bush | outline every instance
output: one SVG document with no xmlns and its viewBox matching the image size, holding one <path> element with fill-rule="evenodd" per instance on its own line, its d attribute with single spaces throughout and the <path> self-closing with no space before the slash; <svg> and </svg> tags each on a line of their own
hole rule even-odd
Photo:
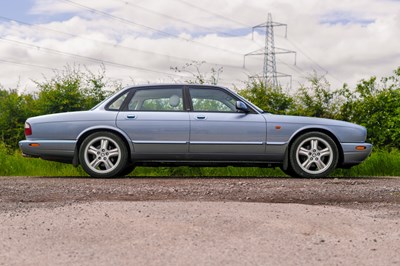
<svg viewBox="0 0 400 266">
<path fill-rule="evenodd" d="M 258 106 L 266 112 L 270 113 L 279 114 L 286 114 L 292 111 L 294 107 L 294 99 L 289 95 L 283 92 L 280 87 L 275 88 L 266 86 L 263 80 L 259 79 L 253 79 L 247 83 L 245 89 L 239 90 L 239 94 Z"/>
<path fill-rule="evenodd" d="M 105 71 L 102 67 L 102 72 L 97 75 L 89 71 L 90 70 L 83 71 L 78 67 L 74 67 L 66 66 L 64 71 L 56 71 L 51 79 L 40 82 L 35 82 L 39 90 L 37 97 L 37 108 L 40 114 L 58 113 L 63 112 L 87 110 L 91 108 L 121 87 L 117 85 L 116 87 L 111 90 L 107 90 L 107 86 L 109 82 L 105 80 Z"/>
<path fill-rule="evenodd" d="M 259 80 L 252 80 L 246 84 L 245 88 L 239 91 L 240 94 L 267 112 L 278 114 L 288 114 L 329 118 L 343 120 L 351 122 L 365 126 L 368 131 L 368 141 L 372 143 L 375 147 L 388 149 L 393 148 L 400 149 L 400 66 L 392 76 L 383 78 L 378 82 L 376 78 L 372 77 L 368 80 L 362 80 L 357 84 L 355 89 L 350 89 L 346 84 L 340 89 L 332 91 L 329 84 L 324 77 L 320 77 L 315 74 L 309 77 L 308 84 L 302 85 L 298 91 L 293 96 L 282 92 L 282 88 L 276 88 L 266 87 L 263 81 Z"/>
<path fill-rule="evenodd" d="M 87 69 L 83 71 L 77 66 L 71 67 L 67 65 L 63 71 L 55 71 L 53 77 L 42 82 L 35 82 L 38 90 L 36 93 L 30 93 L 20 94 L 18 89 L 5 89 L 0 86 L 0 142 L 4 143 L 7 148 L 13 150 L 18 147 L 18 141 L 24 138 L 24 123 L 28 117 L 46 114 L 73 111 L 87 110 L 91 108 L 115 91 L 122 87 L 119 83 L 107 80 L 105 76 L 105 69 L 102 67 L 98 74 L 94 74 Z"/>
<path fill-rule="evenodd" d="M 347 101 L 342 104 L 339 118 L 365 126 L 367 128 L 369 141 L 377 147 L 394 148 L 400 149 L 400 85 L 399 81 L 400 77 L 400 66 L 391 77 L 383 78 L 379 84 L 374 76 L 368 80 L 362 80 L 353 92 L 348 89 L 342 91 Z"/>
</svg>

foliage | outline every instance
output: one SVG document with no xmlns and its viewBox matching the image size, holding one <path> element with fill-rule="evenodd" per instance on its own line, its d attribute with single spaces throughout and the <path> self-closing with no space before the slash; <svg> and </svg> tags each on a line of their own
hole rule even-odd
<svg viewBox="0 0 400 266">
<path fill-rule="evenodd" d="M 32 95 L 19 95 L 17 90 L 15 89 L 10 90 L 0 89 L 0 141 L 9 148 L 15 148 L 19 140 L 21 140 L 24 136 L 24 123 L 27 117 L 33 113 L 32 110 L 35 110 L 35 104 Z"/>
<path fill-rule="evenodd" d="M 79 67 L 74 67 L 66 66 L 63 71 L 55 71 L 53 77 L 42 82 L 35 82 L 39 90 L 37 103 L 38 111 L 42 114 L 57 113 L 61 112 L 87 110 L 91 108 L 112 93 L 112 91 L 105 90 L 107 83 L 105 80 L 105 69 L 102 67 L 102 72 L 97 75 L 86 69 L 86 72 L 81 71 Z"/>
<path fill-rule="evenodd" d="M 372 142 L 375 147 L 388 149 L 395 148 L 400 149 L 400 66 L 391 75 L 380 80 L 374 77 L 360 81 L 353 89 L 345 84 L 341 89 L 333 90 L 325 78 L 314 74 L 309 77 L 307 83 L 302 85 L 299 90 L 289 93 L 285 92 L 280 88 L 267 87 L 261 79 L 253 79 L 246 83 L 243 89 L 238 89 L 240 94 L 267 112 L 278 114 L 288 114 L 331 118 L 349 121 L 365 126 L 368 131 L 368 141 Z M 104 66 L 97 74 L 76 66 L 66 66 L 63 71 L 54 72 L 53 76 L 42 82 L 36 82 L 37 89 L 35 93 L 22 93 L 19 88 L 7 89 L 0 86 L 0 143 L 9 150 L 14 150 L 17 146 L 18 141 L 24 138 L 23 133 L 24 122 L 28 117 L 45 114 L 89 109 L 102 100 L 115 90 L 121 88 L 120 84 L 111 82 L 106 78 Z M 213 68 L 205 74 L 200 68 L 206 63 L 193 61 L 181 67 L 171 68 L 176 71 L 189 73 L 192 77 L 186 82 L 203 84 L 207 83 L 217 84 L 222 70 Z"/>
<path fill-rule="evenodd" d="M 370 157 L 365 161 L 361 164 L 353 167 L 349 169 L 336 169 L 333 175 L 338 176 L 354 177 L 363 176 L 400 176 L 400 150 L 396 149 L 384 149 L 386 150 L 378 149 L 374 149 L 374 150 Z"/>
<path fill-rule="evenodd" d="M 75 168 L 68 164 L 46 161 L 39 159 L 31 159 L 23 158 L 19 151 L 11 153 L 0 142 L 0 176 L 87 176 L 81 167 Z M 167 177 L 182 176 L 192 176 L 213 177 L 211 176 L 232 177 L 282 177 L 286 176 L 280 169 L 244 167 L 204 167 L 198 168 L 194 167 L 137 167 L 129 176 L 158 176 Z M 384 150 L 375 150 L 369 158 L 361 164 L 350 169 L 338 169 L 331 175 L 335 177 L 357 177 L 380 176 L 400 176 L 400 151 L 395 148 L 390 151 Z"/>
<path fill-rule="evenodd" d="M 205 63 L 206 65 L 206 61 L 193 61 L 185 64 L 181 67 L 171 67 L 171 69 L 178 73 L 186 73 L 190 74 L 191 78 L 187 80 L 185 80 L 186 83 L 193 84 L 210 84 L 214 85 L 218 84 L 219 80 L 219 75 L 223 72 L 223 68 L 222 67 L 218 68 L 211 67 L 210 72 L 203 72 L 202 73 L 201 68 Z"/>
<path fill-rule="evenodd" d="M 400 148 L 400 67 L 394 71 L 394 76 L 383 78 L 379 84 L 374 76 L 367 80 L 361 80 L 354 91 L 345 88 L 342 93 L 347 100 L 341 107 L 339 119 L 350 121 L 365 126 L 368 130 L 369 139 L 375 146 L 392 148 L 393 147 Z"/>
<path fill-rule="evenodd" d="M 5 89 L 0 86 L 0 142 L 4 143 L 7 148 L 14 149 L 18 147 L 18 141 L 24 138 L 24 123 L 27 118 L 39 115 L 70 111 L 87 110 L 91 108 L 104 99 L 114 91 L 120 89 L 121 85 L 106 79 L 104 66 L 97 75 L 87 69 L 81 70 L 79 66 L 75 66 L 71 67 L 67 65 L 63 71 L 55 71 L 54 76 L 42 82 L 35 82 L 38 92 L 32 93 L 19 94 L 19 89 Z"/>
<path fill-rule="evenodd" d="M 267 87 L 262 79 L 256 78 L 248 82 L 245 89 L 239 90 L 239 94 L 250 101 L 255 104 L 259 107 L 266 112 L 270 113 L 281 114 L 285 114 L 291 111 L 294 107 L 294 99 L 289 95 L 283 92 L 280 87 L 277 88 Z"/>
<path fill-rule="evenodd" d="M 367 80 L 361 80 L 354 89 L 349 88 L 347 84 L 337 90 L 331 90 L 330 85 L 324 77 L 317 76 L 315 73 L 308 78 L 308 83 L 301 86 L 298 91 L 292 95 L 283 93 L 281 88 L 266 88 L 263 82 L 259 80 L 252 80 L 246 84 L 246 88 L 239 91 L 240 94 L 254 103 L 266 111 L 277 114 L 288 114 L 336 119 L 348 121 L 365 126 L 368 131 L 368 139 L 375 147 L 384 148 L 395 148 L 400 149 L 400 67 L 394 71 L 392 76 L 382 78 L 379 82 L 374 76 Z"/>
<path fill-rule="evenodd" d="M 298 91 L 295 98 L 296 106 L 295 110 L 295 114 L 299 115 L 315 117 L 328 118 L 335 118 L 339 110 L 340 104 L 340 100 L 338 96 L 338 91 L 331 92 L 330 85 L 324 76 L 319 76 L 315 73 L 308 78 L 308 85 L 302 85 Z"/>
</svg>

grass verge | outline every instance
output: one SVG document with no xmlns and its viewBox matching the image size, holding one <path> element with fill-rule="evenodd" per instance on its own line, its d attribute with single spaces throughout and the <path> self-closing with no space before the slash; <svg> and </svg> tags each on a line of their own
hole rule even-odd
<svg viewBox="0 0 400 266">
<path fill-rule="evenodd" d="M 46 161 L 38 159 L 23 158 L 18 150 L 11 154 L 0 144 L 0 176 L 88 176 L 80 167 L 76 168 L 71 165 Z M 216 176 L 271 177 L 283 177 L 287 176 L 279 169 L 248 167 L 203 167 L 199 168 L 187 167 L 138 167 L 129 175 L 134 176 L 190 176 L 209 177 Z M 363 163 L 350 169 L 338 169 L 331 175 L 334 177 L 344 176 L 349 177 L 389 176 L 400 176 L 400 150 L 394 150 L 389 151 L 383 150 L 377 150 Z"/>
</svg>

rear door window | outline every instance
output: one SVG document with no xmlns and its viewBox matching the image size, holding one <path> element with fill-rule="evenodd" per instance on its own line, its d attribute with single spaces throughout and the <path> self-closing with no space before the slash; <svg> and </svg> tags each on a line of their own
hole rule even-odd
<svg viewBox="0 0 400 266">
<path fill-rule="evenodd" d="M 130 111 L 184 111 L 183 96 L 181 88 L 169 88 L 167 89 L 147 88 L 145 89 L 140 89 L 136 91 L 128 104 L 127 109 Z"/>
</svg>

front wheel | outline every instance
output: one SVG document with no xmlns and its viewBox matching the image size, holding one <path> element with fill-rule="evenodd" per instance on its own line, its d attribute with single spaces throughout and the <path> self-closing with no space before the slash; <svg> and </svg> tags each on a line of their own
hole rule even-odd
<svg viewBox="0 0 400 266">
<path fill-rule="evenodd" d="M 128 152 L 125 144 L 118 135 L 108 132 L 96 132 L 85 138 L 79 150 L 79 160 L 84 170 L 92 177 L 109 178 L 118 176 L 126 167 L 128 159 Z"/>
<path fill-rule="evenodd" d="M 131 165 L 126 166 L 124 170 L 120 173 L 120 176 L 127 176 L 137 167 L 133 164 Z"/>
<path fill-rule="evenodd" d="M 309 132 L 298 137 L 291 146 L 290 151 L 290 167 L 297 176 L 305 178 L 316 178 L 325 177 L 331 173 L 335 168 L 338 162 L 339 154 L 338 149 L 334 141 L 326 134 L 319 132 Z"/>
</svg>

